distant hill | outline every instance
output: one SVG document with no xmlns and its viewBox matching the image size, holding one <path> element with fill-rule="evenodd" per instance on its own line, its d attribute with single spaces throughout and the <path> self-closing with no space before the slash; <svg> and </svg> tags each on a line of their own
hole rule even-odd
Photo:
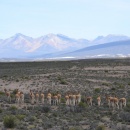
<svg viewBox="0 0 130 130">
<path fill-rule="evenodd" d="M 99 36 L 91 42 L 94 44 L 92 45 L 97 44 L 95 45 L 100 44 L 112 42 L 119 41 L 129 40 L 130 38 L 130 37 L 122 35 L 118 35 L 110 34 L 106 36 Z"/>
<path fill-rule="evenodd" d="M 64 57 L 69 57 L 67 56 L 74 57 L 83 58 L 87 57 L 85 58 L 90 57 L 116 57 L 114 56 L 119 57 L 123 57 L 130 56 L 130 40 L 125 40 L 127 41 L 119 41 L 113 42 L 102 44 L 92 46 L 81 49 L 78 50 L 70 53 L 67 53 L 59 56 Z"/>
</svg>

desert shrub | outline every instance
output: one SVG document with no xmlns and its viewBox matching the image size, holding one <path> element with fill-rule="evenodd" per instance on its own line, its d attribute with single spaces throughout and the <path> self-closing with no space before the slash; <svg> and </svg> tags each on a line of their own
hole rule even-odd
<svg viewBox="0 0 130 130">
<path fill-rule="evenodd" d="M 35 127 L 35 125 L 30 125 L 29 124 L 28 129 L 34 129 Z"/>
<path fill-rule="evenodd" d="M 129 130 L 129 127 L 128 129 L 126 125 L 123 125 L 119 127 L 118 130 Z"/>
<path fill-rule="evenodd" d="M 0 113 L 2 113 L 2 109 L 0 107 Z"/>
<path fill-rule="evenodd" d="M 120 118 L 124 121 L 126 121 L 130 122 L 130 113 L 128 112 L 123 112 L 119 114 Z"/>
<path fill-rule="evenodd" d="M 81 100 L 82 102 L 86 102 L 86 96 L 81 95 Z"/>
<path fill-rule="evenodd" d="M 16 106 L 12 106 L 11 105 L 10 110 L 17 110 L 17 107 Z"/>
<path fill-rule="evenodd" d="M 126 87 L 122 84 L 119 84 L 119 88 L 122 89 Z"/>
<path fill-rule="evenodd" d="M 59 75 L 57 78 L 58 80 L 62 80 L 62 79 Z"/>
<path fill-rule="evenodd" d="M 4 121 L 3 122 L 5 127 L 8 128 L 14 128 L 16 125 L 16 117 L 12 115 L 8 115 L 4 117 Z"/>
<path fill-rule="evenodd" d="M 25 76 L 21 77 L 23 79 L 29 79 L 29 77 L 25 77 L 27 76 L 23 77 Z"/>
<path fill-rule="evenodd" d="M 127 103 L 130 103 L 130 97 L 128 100 L 127 98 Z"/>
<path fill-rule="evenodd" d="M 57 117 L 58 116 L 56 112 L 52 114 L 54 115 L 52 116 Z"/>
<path fill-rule="evenodd" d="M 85 108 L 87 107 L 87 104 L 82 102 L 82 100 L 78 105 L 80 106 L 78 107 Z"/>
<path fill-rule="evenodd" d="M 65 99 L 63 98 L 61 98 L 61 103 L 65 103 Z"/>
<path fill-rule="evenodd" d="M 130 102 L 127 102 L 126 107 L 130 109 Z"/>
<path fill-rule="evenodd" d="M 108 73 L 108 70 L 103 71 L 106 73 Z"/>
<path fill-rule="evenodd" d="M 52 122 L 45 122 L 44 125 L 45 130 L 46 129 L 54 127 L 53 126 Z"/>
<path fill-rule="evenodd" d="M 113 87 L 113 88 L 110 89 L 113 91 L 115 91 L 117 89 Z"/>
<path fill-rule="evenodd" d="M 43 108 L 42 106 L 42 110 L 44 113 L 48 113 L 50 111 L 50 107 L 46 106 L 44 106 Z"/>
<path fill-rule="evenodd" d="M 106 130 L 106 127 L 103 125 L 101 125 L 97 127 L 96 130 Z"/>
<path fill-rule="evenodd" d="M 102 85 L 109 86 L 109 83 L 102 83 Z"/>
<path fill-rule="evenodd" d="M 17 117 L 16 115 L 17 119 L 22 120 L 27 116 L 25 115 L 17 115 Z"/>
<path fill-rule="evenodd" d="M 96 94 L 94 94 L 93 97 L 92 97 L 94 101 L 97 101 L 98 95 Z"/>
<path fill-rule="evenodd" d="M 15 98 L 15 96 L 12 92 L 11 94 L 11 98 Z"/>
<path fill-rule="evenodd" d="M 67 85 L 67 83 L 63 78 L 60 82 L 60 84 Z"/>
<path fill-rule="evenodd" d="M 60 81 L 60 85 L 61 84 L 67 85 L 67 82 L 61 77 L 59 75 L 57 79 Z"/>
<path fill-rule="evenodd" d="M 96 93 L 100 93 L 101 89 L 99 88 L 95 88 L 95 90 L 94 90 Z"/>
<path fill-rule="evenodd" d="M 106 114 L 109 116 L 112 116 L 113 113 L 110 111 L 109 110 Z"/>
<path fill-rule="evenodd" d="M 30 122 L 32 122 L 36 120 L 37 118 L 35 116 L 31 116 L 29 119 Z"/>
<path fill-rule="evenodd" d="M 1 91 L 0 90 L 0 95 L 5 95 L 5 93 Z"/>
<path fill-rule="evenodd" d="M 8 76 L 7 75 L 3 75 L 3 78 L 7 78 Z"/>
<path fill-rule="evenodd" d="M 12 93 L 14 96 L 17 92 L 17 89 L 14 89 Z"/>
<path fill-rule="evenodd" d="M 16 82 L 19 82 L 18 78 L 17 80 L 16 78 Z"/>
<path fill-rule="evenodd" d="M 127 112 L 130 112 L 130 99 L 127 99 L 127 103 L 125 108 L 123 109 Z"/>
<path fill-rule="evenodd" d="M 81 128 L 77 126 L 78 127 L 72 127 L 68 130 L 82 130 L 82 128 Z"/>
</svg>

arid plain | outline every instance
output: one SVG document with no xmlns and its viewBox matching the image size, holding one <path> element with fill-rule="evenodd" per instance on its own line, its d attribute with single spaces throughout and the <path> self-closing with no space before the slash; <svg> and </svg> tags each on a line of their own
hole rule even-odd
<svg viewBox="0 0 130 130">
<path fill-rule="evenodd" d="M 0 63 L 0 116 L 0 129 L 5 128 L 4 123 L 4 118 L 8 115 L 13 115 L 16 121 L 14 129 L 19 130 L 21 129 L 26 130 L 90 130 L 130 130 L 130 59 L 87 59 L 85 60 L 57 61 L 31 62 L 20 62 Z M 126 106 L 121 109 L 121 108 L 112 107 L 107 105 L 106 95 L 111 96 L 115 96 L 119 99 L 124 97 L 127 101 Z M 80 92 L 81 96 L 81 102 L 77 105 L 73 106 L 64 104 L 66 103 L 65 96 L 67 92 L 73 93 Z M 48 105 L 46 102 L 46 96 L 49 91 L 51 94 L 60 93 L 61 95 L 61 103 L 57 105 Z M 39 97 L 39 103 L 31 104 L 29 94 L 31 89 L 35 94 L 36 92 L 40 93 L 43 92 L 45 96 L 45 101 L 43 105 Z M 24 93 L 24 104 L 18 105 L 15 101 L 15 89 L 18 89 Z M 11 102 L 8 101 L 7 97 L 4 92 L 5 87 L 11 94 Z M 92 106 L 87 105 L 86 97 L 93 97 Z M 98 106 L 97 102 L 97 98 L 100 94 L 101 98 L 101 106 Z"/>
</svg>

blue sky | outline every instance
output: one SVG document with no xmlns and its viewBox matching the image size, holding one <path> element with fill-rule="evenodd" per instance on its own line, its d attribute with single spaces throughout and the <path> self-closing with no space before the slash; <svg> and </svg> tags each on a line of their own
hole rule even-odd
<svg viewBox="0 0 130 130">
<path fill-rule="evenodd" d="M 36 37 L 42 36 L 48 34 L 48 33 L 61 34 L 67 35 L 67 36 L 75 38 L 81 38 L 92 39 L 100 35 L 117 34 L 122 34 L 130 36 L 130 0 L 0 0 L 0 39 L 3 39 L 11 36 L 17 33 L 21 33 L 29 36 Z"/>
</svg>

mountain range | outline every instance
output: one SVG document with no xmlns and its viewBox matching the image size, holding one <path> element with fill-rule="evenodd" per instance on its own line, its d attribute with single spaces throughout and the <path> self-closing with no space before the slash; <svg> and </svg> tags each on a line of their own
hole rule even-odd
<svg viewBox="0 0 130 130">
<path fill-rule="evenodd" d="M 85 58 L 89 57 L 104 56 L 114 56 L 114 55 L 118 56 L 127 55 L 129 56 L 130 44 L 130 37 L 122 35 L 112 35 L 112 34 L 105 36 L 99 36 L 93 40 L 81 39 L 76 39 L 60 34 L 50 34 L 36 38 L 29 37 L 19 33 L 18 33 L 13 36 L 9 38 L 5 39 L 0 39 L 0 58 L 15 58 L 19 59 L 26 58 L 26 59 L 33 58 L 35 59 L 40 58 L 47 58 L 66 57 Z"/>
</svg>

